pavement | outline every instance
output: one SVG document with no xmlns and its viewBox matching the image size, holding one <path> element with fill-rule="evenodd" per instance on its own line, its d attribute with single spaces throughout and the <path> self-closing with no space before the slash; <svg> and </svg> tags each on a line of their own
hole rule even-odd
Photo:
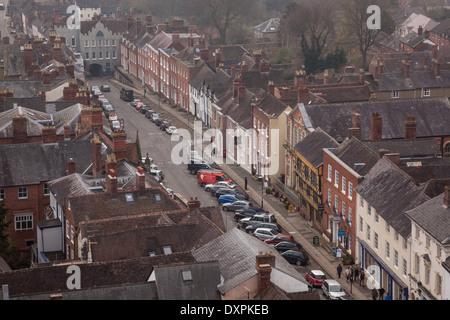
<svg viewBox="0 0 450 320">
<path fill-rule="evenodd" d="M 336 269 L 340 262 L 344 270 L 346 266 L 342 265 L 341 259 L 336 257 L 332 253 L 332 245 L 322 236 L 322 232 L 312 227 L 309 222 L 300 215 L 299 212 L 289 212 L 280 201 L 275 196 L 262 193 L 262 182 L 252 178 L 250 173 L 238 165 L 230 164 L 220 164 L 218 165 L 241 189 L 245 190 L 245 177 L 248 177 L 247 189 L 246 191 L 256 204 L 260 205 L 263 200 L 263 209 L 275 215 L 277 221 L 284 230 L 293 236 L 294 240 L 302 246 L 308 254 L 310 258 L 320 266 L 324 272 L 332 277 L 340 283 L 345 291 L 356 300 L 371 300 L 371 290 L 365 285 L 360 287 L 359 282 L 349 283 L 342 274 L 338 279 Z M 157 95 L 147 92 L 144 99 L 144 92 L 141 82 L 136 79 L 136 86 L 132 88 L 123 84 L 112 78 L 107 80 L 112 84 L 121 87 L 130 88 L 134 90 L 136 95 L 140 95 L 139 99 L 151 107 L 160 108 L 181 122 L 187 127 L 193 129 L 193 115 L 186 112 L 181 112 L 167 104 L 159 100 Z M 313 245 L 313 239 L 316 235 L 319 239 L 319 245 Z"/>
</svg>

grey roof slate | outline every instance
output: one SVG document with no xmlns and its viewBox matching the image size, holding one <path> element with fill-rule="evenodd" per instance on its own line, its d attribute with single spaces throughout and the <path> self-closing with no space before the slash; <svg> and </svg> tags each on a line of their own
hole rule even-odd
<svg viewBox="0 0 450 320">
<path fill-rule="evenodd" d="M 294 148 L 298 152 L 303 156 L 316 168 L 323 164 L 323 148 L 336 148 L 340 145 L 335 139 L 330 136 L 319 127 L 313 132 L 306 136 L 303 140 L 296 144 Z"/>
<path fill-rule="evenodd" d="M 405 212 L 425 202 L 429 199 L 424 193 L 424 187 L 415 186 L 413 179 L 399 169 L 387 159 L 384 157 L 376 163 L 365 177 L 363 181 L 359 183 L 355 190 L 375 209 L 378 214 L 404 238 L 408 237 L 411 231 L 411 222 L 406 218 Z"/>
<path fill-rule="evenodd" d="M 216 261 L 205 262 L 201 262 L 188 264 L 178 265 L 158 266 L 154 268 L 154 272 L 159 300 L 220 300 L 220 296 L 216 287 L 220 284 L 220 276 L 219 263 Z M 189 273 L 192 280 L 187 280 L 183 277 L 183 273 Z"/>
<path fill-rule="evenodd" d="M 363 143 L 372 150 L 376 152 L 381 149 L 387 150 L 391 153 L 400 153 L 400 157 L 412 157 L 431 156 L 435 156 L 440 154 L 440 150 L 438 145 L 435 139 L 405 140 L 402 139 L 398 140 L 392 140 L 370 141 L 364 141 Z"/>
<path fill-rule="evenodd" d="M 0 176 L 0 186 L 15 186 L 37 184 L 55 179 L 65 175 L 69 159 L 72 158 L 77 162 L 77 172 L 82 173 L 88 170 L 92 163 L 92 158 L 91 154 L 92 148 L 90 141 L 66 141 L 49 144 L 39 143 L 30 143 L 6 145 L 0 146 L 0 171 L 3 173 Z"/>
<path fill-rule="evenodd" d="M 218 260 L 220 267 L 220 271 L 224 281 L 217 287 L 221 293 L 225 293 L 249 279 L 257 274 L 256 267 L 256 256 L 261 252 L 265 252 L 272 251 L 276 258 L 274 267 L 296 279 L 305 283 L 305 279 L 271 246 L 237 228 L 233 229 L 198 249 L 192 252 L 194 257 L 197 261 L 207 261 Z"/>
<path fill-rule="evenodd" d="M 446 240 L 446 244 L 450 243 L 450 207 L 444 207 L 443 205 L 444 193 L 439 195 L 414 208 L 407 211 L 406 215 L 439 242 L 443 245 Z"/>
<path fill-rule="evenodd" d="M 448 124 L 450 117 L 450 104 L 447 98 L 431 98 L 429 99 L 414 99 L 387 101 L 313 105 L 305 105 L 302 116 L 306 121 L 310 121 L 311 125 L 315 128 L 320 127 L 339 142 L 344 140 L 348 135 L 348 130 L 351 126 L 351 115 L 355 109 L 361 116 L 361 141 L 370 140 L 371 118 L 373 112 L 378 112 L 383 119 L 382 130 L 382 139 L 393 139 L 404 138 L 404 123 L 407 117 L 411 116 L 415 117 L 417 124 L 417 129 L 416 134 L 417 138 L 444 136 L 450 135 L 450 127 Z"/>
<path fill-rule="evenodd" d="M 373 166 L 378 160 L 378 153 L 370 149 L 363 143 L 358 139 L 354 137 L 349 138 L 344 141 L 337 147 L 334 153 L 339 159 L 351 168 L 361 176 L 363 176 L 368 173 Z"/>
</svg>

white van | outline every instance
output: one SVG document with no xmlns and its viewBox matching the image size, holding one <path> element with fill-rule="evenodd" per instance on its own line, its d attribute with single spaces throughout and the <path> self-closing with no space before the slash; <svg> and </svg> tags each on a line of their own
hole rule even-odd
<svg viewBox="0 0 450 320">
<path fill-rule="evenodd" d="M 323 295 L 332 300 L 336 300 L 340 298 L 339 297 L 343 296 L 347 295 L 346 294 L 339 282 L 335 280 L 329 279 L 330 280 L 325 280 L 322 285 Z"/>
<path fill-rule="evenodd" d="M 160 182 L 161 181 L 164 179 L 164 174 L 163 176 L 162 170 L 156 170 L 152 169 L 151 168 L 150 173 L 155 177 L 156 181 Z"/>
</svg>

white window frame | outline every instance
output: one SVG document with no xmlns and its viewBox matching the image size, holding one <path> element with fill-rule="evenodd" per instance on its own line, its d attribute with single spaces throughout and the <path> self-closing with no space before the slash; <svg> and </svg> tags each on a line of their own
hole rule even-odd
<svg viewBox="0 0 450 320">
<path fill-rule="evenodd" d="M 28 199 L 28 188 L 26 187 L 19 187 L 18 190 L 18 199 Z"/>
<path fill-rule="evenodd" d="M 33 230 L 34 226 L 33 215 L 33 213 L 22 213 L 14 214 L 14 225 L 15 231 Z M 25 222 L 25 227 L 22 227 L 22 223 L 23 225 Z M 31 223 L 31 227 L 28 227 L 29 223 Z M 18 226 L 19 223 L 19 228 Z"/>
</svg>

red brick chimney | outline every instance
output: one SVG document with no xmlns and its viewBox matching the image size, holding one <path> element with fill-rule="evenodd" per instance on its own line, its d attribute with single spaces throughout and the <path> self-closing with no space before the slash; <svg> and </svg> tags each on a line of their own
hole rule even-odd
<svg viewBox="0 0 450 320">
<path fill-rule="evenodd" d="M 378 152 L 378 159 L 379 161 L 382 157 L 383 158 L 384 155 L 389 154 L 389 151 L 386 149 L 379 149 Z"/>
<path fill-rule="evenodd" d="M 264 60 L 262 60 L 260 70 L 261 73 L 266 73 L 270 72 L 270 63 L 268 61 Z"/>
<path fill-rule="evenodd" d="M 264 253 L 260 252 L 256 257 L 256 269 L 258 273 L 258 296 L 262 294 L 266 288 L 270 285 L 271 281 L 270 280 L 270 275 L 272 270 L 272 266 L 275 266 L 275 257 L 272 252 L 268 252 Z"/>
<path fill-rule="evenodd" d="M 407 117 L 405 123 L 404 122 L 405 135 L 405 139 L 408 140 L 412 140 L 416 139 L 416 133 L 417 123 L 415 119 L 415 117 Z"/>
<path fill-rule="evenodd" d="M 208 61 L 209 57 L 209 51 L 208 47 L 204 47 L 206 48 L 200 49 L 200 58 L 205 61 Z"/>
<path fill-rule="evenodd" d="M 309 90 L 305 84 L 301 85 L 299 85 L 298 90 L 298 103 L 302 103 L 306 106 L 309 102 Z"/>
<path fill-rule="evenodd" d="M 371 122 L 371 141 L 377 141 L 382 140 L 382 118 L 380 114 L 376 112 L 374 112 L 372 113 Z"/>
<path fill-rule="evenodd" d="M 117 130 L 111 134 L 113 139 L 113 151 L 117 160 L 120 160 L 126 158 L 126 135 L 125 131 L 121 130 Z"/>
<path fill-rule="evenodd" d="M 64 130 L 64 139 L 65 141 L 69 141 L 71 138 L 71 130 L 70 126 L 67 121 L 65 121 Z"/>
<path fill-rule="evenodd" d="M 253 57 L 255 62 L 254 67 L 255 70 L 260 70 L 261 65 L 261 61 L 262 55 L 261 50 L 254 50 L 253 53 Z"/>
<path fill-rule="evenodd" d="M 418 34 L 417 32 L 418 36 L 421 36 L 423 33 L 423 27 L 420 25 L 418 28 Z"/>
<path fill-rule="evenodd" d="M 45 84 L 51 84 L 51 75 L 47 70 L 43 70 L 41 74 L 42 79 L 42 83 Z"/>
<path fill-rule="evenodd" d="M 74 72 L 74 66 L 73 62 L 72 57 L 70 57 L 68 62 L 65 67 L 66 67 L 66 70 L 69 75 L 73 78 L 75 77 Z"/>
<path fill-rule="evenodd" d="M 76 173 L 76 165 L 74 160 L 72 159 L 74 158 L 70 158 L 68 162 L 68 175 L 75 173 Z"/>
<path fill-rule="evenodd" d="M 102 143 L 99 138 L 97 134 L 94 134 L 92 141 L 92 171 L 94 178 L 101 178 L 102 162 L 102 158 L 101 154 L 102 148 Z"/>
<path fill-rule="evenodd" d="M 119 7 L 116 7 L 116 14 L 115 18 L 117 19 L 121 19 L 122 17 L 121 7 L 117 6 Z"/>
<path fill-rule="evenodd" d="M 20 115 L 18 116 L 14 116 L 12 121 L 13 131 L 13 143 L 26 143 L 27 141 L 27 119 L 24 115 Z"/>
<path fill-rule="evenodd" d="M 114 153 L 110 154 L 107 154 L 106 159 L 105 168 L 106 172 L 109 172 L 110 168 L 111 169 L 117 170 L 117 162 Z"/>
<path fill-rule="evenodd" d="M 32 44 L 27 44 L 29 43 L 25 44 L 24 45 L 24 54 L 23 52 L 24 62 L 25 72 L 29 74 L 30 75 L 32 74 L 33 68 L 32 64 L 33 62 L 33 49 Z"/>
<path fill-rule="evenodd" d="M 273 81 L 268 81 L 268 91 L 267 89 L 268 93 L 271 93 L 269 94 L 274 95 L 275 91 L 275 86 Z"/>
<path fill-rule="evenodd" d="M 192 212 L 200 208 L 201 204 L 197 197 L 195 197 L 195 199 L 191 197 L 189 201 L 188 202 L 188 206 L 189 212 Z"/>
<path fill-rule="evenodd" d="M 42 139 L 43 143 L 53 143 L 57 142 L 56 126 L 46 126 L 42 128 Z"/>
<path fill-rule="evenodd" d="M 180 42 L 180 36 L 178 31 L 174 31 L 172 34 L 172 44 L 176 44 Z"/>
<path fill-rule="evenodd" d="M 348 131 L 348 136 L 349 138 L 353 136 L 354 136 L 359 139 L 361 139 L 361 116 L 355 109 L 352 114 L 351 126 Z"/>
<path fill-rule="evenodd" d="M 236 77 L 233 81 L 233 97 L 235 100 L 238 96 L 238 89 L 240 85 L 240 78 Z"/>
<path fill-rule="evenodd" d="M 432 61 L 432 69 L 434 72 L 436 77 L 440 77 L 440 63 L 439 63 L 437 58 L 434 58 Z"/>
<path fill-rule="evenodd" d="M 398 153 L 388 153 L 383 156 L 385 157 L 391 161 L 393 163 L 398 166 L 400 163 L 400 154 Z"/>
<path fill-rule="evenodd" d="M 248 64 L 244 61 L 242 61 L 241 64 L 241 71 L 248 71 Z"/>
<path fill-rule="evenodd" d="M 215 51 L 215 56 L 214 54 L 215 61 L 215 65 L 216 69 L 220 67 L 219 66 L 221 62 L 221 52 L 220 48 L 217 48 Z"/>
<path fill-rule="evenodd" d="M 140 167 L 139 165 L 138 170 L 136 173 L 136 189 L 138 193 L 139 196 L 145 196 L 146 192 L 145 183 L 145 175 L 141 166 Z"/>
<path fill-rule="evenodd" d="M 298 88 L 301 84 L 302 85 L 306 84 L 306 74 L 304 70 L 299 70 L 295 71 L 294 83 L 294 87 Z"/>
<path fill-rule="evenodd" d="M 54 30 L 50 30 L 49 33 L 49 40 L 50 44 L 54 44 L 55 43 L 56 35 L 56 31 Z"/>
<path fill-rule="evenodd" d="M 450 206 L 450 188 L 449 186 L 445 186 L 444 194 L 444 198 L 443 205 L 447 208 L 449 208 Z"/>
<path fill-rule="evenodd" d="M 90 122 L 91 129 L 96 129 L 94 128 L 101 129 L 103 128 L 102 108 L 99 105 L 95 105 L 90 107 L 91 119 L 91 124 Z"/>
<path fill-rule="evenodd" d="M 244 82 L 241 82 L 238 89 L 238 101 L 239 103 L 243 101 L 246 95 L 246 87 Z"/>
<path fill-rule="evenodd" d="M 117 177 L 116 172 L 114 169 L 110 169 L 106 176 L 106 192 L 110 194 L 112 199 L 118 198 L 117 197 L 118 192 L 117 185 Z"/>
<path fill-rule="evenodd" d="M 63 61 L 62 60 L 61 57 L 61 43 L 59 42 L 55 39 L 55 43 L 53 45 L 53 59 L 59 62 Z"/>
</svg>

